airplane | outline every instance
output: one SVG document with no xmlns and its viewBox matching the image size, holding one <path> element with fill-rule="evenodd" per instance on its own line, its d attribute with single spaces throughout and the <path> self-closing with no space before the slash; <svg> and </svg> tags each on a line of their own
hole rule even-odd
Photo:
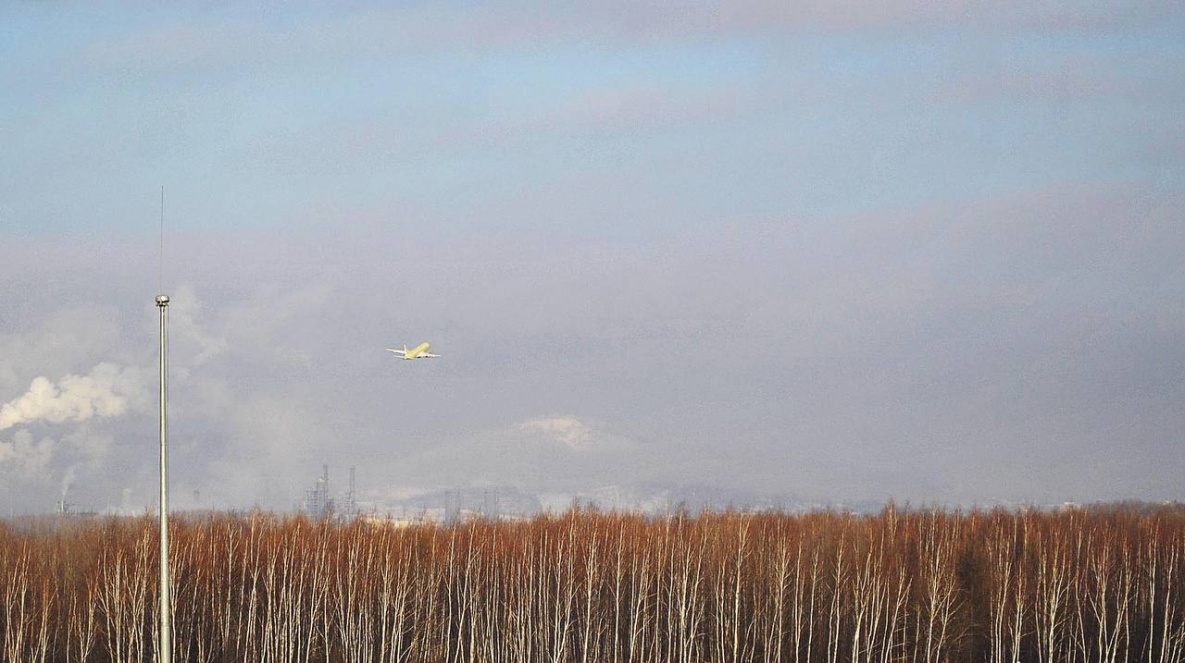
<svg viewBox="0 0 1185 663">
<path fill-rule="evenodd" d="M 426 358 L 436 358 L 441 356 L 437 354 L 432 354 L 428 352 L 430 346 L 429 342 L 425 342 L 409 350 L 405 344 L 402 350 L 388 348 L 387 351 L 394 353 L 400 358 L 407 360 Z"/>
</svg>

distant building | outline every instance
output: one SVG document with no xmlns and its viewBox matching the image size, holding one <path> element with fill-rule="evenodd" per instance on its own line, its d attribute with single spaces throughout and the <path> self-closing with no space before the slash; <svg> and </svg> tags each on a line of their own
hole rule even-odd
<svg viewBox="0 0 1185 663">
<path fill-rule="evenodd" d="M 333 498 L 330 491 L 328 465 L 323 465 L 323 473 L 321 477 L 317 478 L 311 489 L 305 491 L 304 498 L 299 507 L 299 511 L 312 519 L 321 520 L 328 518 L 346 520 L 356 517 L 361 511 L 357 498 L 355 478 L 355 467 L 351 465 L 349 476 L 349 490 L 342 495 L 340 500 Z"/>
<path fill-rule="evenodd" d="M 301 511 L 309 517 L 316 520 L 321 520 L 332 517 L 334 510 L 334 504 L 329 492 L 329 479 L 328 466 L 323 464 L 323 475 L 316 480 L 312 489 L 305 492 L 305 498 L 301 506 Z"/>
</svg>

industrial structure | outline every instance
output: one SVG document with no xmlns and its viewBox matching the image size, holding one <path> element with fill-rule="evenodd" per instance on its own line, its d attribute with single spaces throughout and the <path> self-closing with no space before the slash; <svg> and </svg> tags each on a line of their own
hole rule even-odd
<svg viewBox="0 0 1185 663">
<path fill-rule="evenodd" d="M 300 510 L 310 517 L 318 520 L 330 517 L 333 512 L 333 501 L 329 494 L 329 474 L 327 463 L 323 468 L 323 475 L 315 481 L 313 488 L 306 491 L 304 501 Z"/>
<path fill-rule="evenodd" d="M 312 488 L 305 491 L 304 499 L 300 506 L 299 510 L 312 519 L 319 520 L 336 518 L 343 519 L 349 519 L 358 514 L 355 467 L 350 466 L 349 483 L 349 488 L 339 503 L 330 493 L 329 472 L 328 465 L 324 463 L 322 476 L 316 479 Z"/>
<path fill-rule="evenodd" d="M 355 466 L 350 465 L 349 488 L 343 500 L 342 509 L 342 515 L 346 517 L 352 517 L 357 514 L 357 510 L 355 474 Z"/>
</svg>

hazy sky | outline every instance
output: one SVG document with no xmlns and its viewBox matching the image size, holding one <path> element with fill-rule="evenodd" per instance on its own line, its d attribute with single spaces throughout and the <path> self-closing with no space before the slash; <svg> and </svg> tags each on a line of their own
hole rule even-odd
<svg viewBox="0 0 1185 663">
<path fill-rule="evenodd" d="M 91 508 L 142 510 L 154 502 L 158 195 L 167 188 L 166 292 L 172 296 L 174 487 L 179 505 L 290 507 L 327 462 L 339 483 L 352 463 L 368 500 L 443 488 L 506 485 L 552 493 L 690 485 L 816 500 L 972 504 L 1185 498 L 1185 14 L 1174 2 L 633 1 L 594 3 L 279 4 L 5 3 L 0 7 L 0 500 L 14 513 L 48 510 L 68 483 L 71 500 Z M 443 359 L 400 363 L 382 349 L 427 340 Z"/>
</svg>

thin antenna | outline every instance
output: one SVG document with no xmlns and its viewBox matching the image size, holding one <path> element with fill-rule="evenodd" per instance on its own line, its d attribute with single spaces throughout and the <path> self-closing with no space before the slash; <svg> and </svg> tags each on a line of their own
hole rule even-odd
<svg viewBox="0 0 1185 663">
<path fill-rule="evenodd" d="M 164 218 L 165 214 L 164 203 L 164 185 L 161 186 L 160 211 L 160 236 L 159 259 L 159 267 L 158 294 L 163 292 L 163 263 L 164 241 Z"/>
</svg>

